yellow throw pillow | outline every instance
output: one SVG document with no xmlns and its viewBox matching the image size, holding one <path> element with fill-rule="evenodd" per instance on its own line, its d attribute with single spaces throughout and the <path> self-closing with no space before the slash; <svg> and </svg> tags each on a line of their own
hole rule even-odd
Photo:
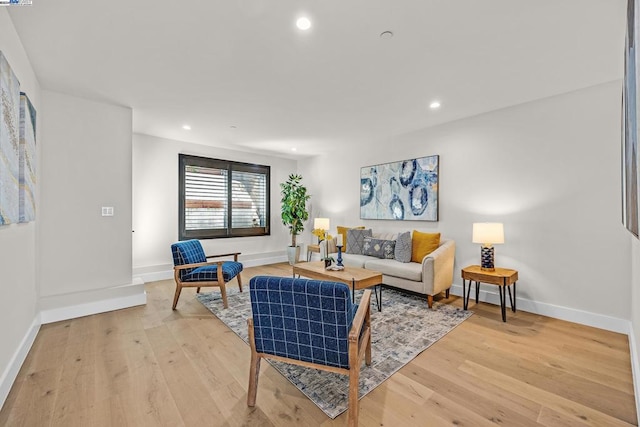
<svg viewBox="0 0 640 427">
<path fill-rule="evenodd" d="M 343 248 L 342 249 L 343 253 L 346 253 L 347 247 L 347 233 L 349 229 L 365 229 L 365 227 L 364 226 L 354 227 L 349 227 L 337 226 L 337 233 L 342 235 L 343 244 Z"/>
<path fill-rule="evenodd" d="M 422 263 L 423 258 L 438 248 L 440 243 L 440 233 L 425 233 L 414 230 L 412 237 L 412 248 L 411 261 L 413 262 Z"/>
</svg>

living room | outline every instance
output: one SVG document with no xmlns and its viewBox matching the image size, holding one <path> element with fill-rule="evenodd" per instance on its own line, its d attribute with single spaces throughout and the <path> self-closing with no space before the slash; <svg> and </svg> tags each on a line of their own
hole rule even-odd
<svg viewBox="0 0 640 427">
<path fill-rule="evenodd" d="M 581 19 L 601 31 L 614 31 L 604 40 L 618 42 L 598 47 L 599 73 L 577 74 L 572 89 L 567 91 L 553 73 L 545 74 L 546 91 L 524 94 L 521 102 L 457 117 L 432 125 L 408 129 L 402 118 L 396 118 L 401 132 L 357 144 L 340 144 L 338 148 L 325 149 L 321 137 L 314 142 L 322 151 L 312 156 L 270 153 L 254 147 L 209 146 L 192 142 L 180 130 L 163 137 L 136 131 L 136 110 L 99 93 L 94 97 L 37 75 L 35 64 L 47 63 L 26 50 L 26 15 L 0 8 L 0 47 L 38 113 L 38 160 L 37 221 L 0 227 L 0 264 L 4 297 L 0 303 L 1 336 L 0 363 L 0 396 L 3 402 L 42 324 L 146 303 L 145 283 L 172 276 L 170 245 L 177 240 L 178 208 L 178 153 L 182 153 L 271 166 L 271 232 L 270 236 L 203 240 L 207 253 L 240 251 L 245 268 L 282 262 L 289 239 L 288 230 L 278 222 L 279 186 L 291 173 L 301 173 L 311 196 L 310 217 L 330 217 L 332 227 L 364 225 L 389 232 L 415 230 L 438 232 L 457 242 L 453 294 L 462 296 L 460 268 L 479 262 L 480 247 L 471 240 L 473 222 L 503 222 L 506 243 L 496 247 L 496 265 L 519 270 L 518 305 L 520 310 L 629 335 L 631 363 L 637 376 L 640 293 L 640 244 L 621 223 L 621 101 L 626 1 L 618 0 L 605 6 L 593 1 Z M 359 219 L 359 183 L 361 167 L 431 155 L 440 155 L 439 222 L 376 221 Z M 576 64 L 558 62 L 547 65 L 566 80 Z M 590 50 L 577 42 L 575 60 L 585 68 L 594 64 L 581 61 Z M 299 240 L 304 244 L 314 243 L 311 220 Z M 101 206 L 114 206 L 114 217 L 100 216 Z M 497 293 L 485 292 L 481 299 L 497 304 Z M 69 70 L 72 79 L 87 79 L 86 72 Z M 391 100 L 377 108 L 394 111 Z M 577 30 L 574 41 L 588 35 Z"/>
</svg>

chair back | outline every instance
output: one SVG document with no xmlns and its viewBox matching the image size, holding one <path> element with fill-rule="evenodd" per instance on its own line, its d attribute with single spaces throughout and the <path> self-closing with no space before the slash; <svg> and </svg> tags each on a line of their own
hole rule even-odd
<svg viewBox="0 0 640 427">
<path fill-rule="evenodd" d="M 313 363 L 349 369 L 348 344 L 348 335 L 357 306 L 352 304 L 349 287 L 342 283 L 307 279 L 267 276 L 256 276 L 250 280 L 250 294 L 253 316 L 256 349 L 258 353 L 264 353 Z"/>
<path fill-rule="evenodd" d="M 190 240 L 180 241 L 171 245 L 172 254 L 173 256 L 174 266 L 207 262 L 207 259 L 203 248 L 199 240 L 195 239 Z M 192 272 L 195 269 L 185 269 L 180 271 L 180 280 L 184 276 Z"/>
</svg>

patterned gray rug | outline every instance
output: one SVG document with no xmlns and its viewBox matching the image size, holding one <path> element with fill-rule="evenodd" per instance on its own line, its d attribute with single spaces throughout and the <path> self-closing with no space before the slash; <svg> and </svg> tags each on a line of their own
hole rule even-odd
<svg viewBox="0 0 640 427">
<path fill-rule="evenodd" d="M 363 364 L 360 375 L 359 394 L 361 398 L 375 388 L 419 354 L 471 316 L 471 312 L 447 305 L 435 302 L 432 309 L 428 309 L 426 299 L 386 288 L 383 292 L 383 303 L 382 312 L 378 312 L 373 291 L 371 300 L 372 334 L 372 363 L 369 367 Z M 275 361 L 268 362 L 283 375 L 332 419 L 348 409 L 348 376 L 336 374 Z M 197 295 L 199 301 L 247 343 L 248 338 L 247 321 L 251 314 L 251 310 L 248 288 L 241 294 L 235 287 L 227 290 L 229 309 L 223 310 L 222 303 L 219 291 Z M 360 292 L 356 292 L 356 302 Z"/>
</svg>

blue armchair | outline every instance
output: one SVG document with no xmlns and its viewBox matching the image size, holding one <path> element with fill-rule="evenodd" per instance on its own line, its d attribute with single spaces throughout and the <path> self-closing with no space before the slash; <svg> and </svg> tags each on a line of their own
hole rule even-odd
<svg viewBox="0 0 640 427">
<path fill-rule="evenodd" d="M 363 357 L 368 366 L 371 362 L 371 337 L 370 304 L 371 290 L 365 290 L 359 305 L 352 305 L 349 287 L 342 283 L 298 278 L 258 276 L 250 280 L 250 297 L 253 317 L 248 319 L 249 343 L 251 347 L 250 375 L 247 402 L 248 406 L 255 406 L 261 358 L 266 358 L 342 374 L 349 376 L 349 426 L 356 426 L 358 422 L 358 389 L 359 373 Z"/>
<path fill-rule="evenodd" d="M 183 287 L 197 287 L 196 292 L 200 292 L 200 287 L 215 286 L 220 287 L 224 308 L 228 307 L 225 284 L 236 276 L 240 291 L 242 293 L 242 285 L 240 273 L 243 269 L 243 265 L 237 261 L 239 253 L 234 253 L 206 256 L 200 241 L 194 239 L 171 244 L 174 266 L 174 275 L 176 287 L 172 309 L 175 310 Z M 208 258 L 221 258 L 233 256 L 234 261 L 218 261 L 208 262 Z"/>
</svg>

